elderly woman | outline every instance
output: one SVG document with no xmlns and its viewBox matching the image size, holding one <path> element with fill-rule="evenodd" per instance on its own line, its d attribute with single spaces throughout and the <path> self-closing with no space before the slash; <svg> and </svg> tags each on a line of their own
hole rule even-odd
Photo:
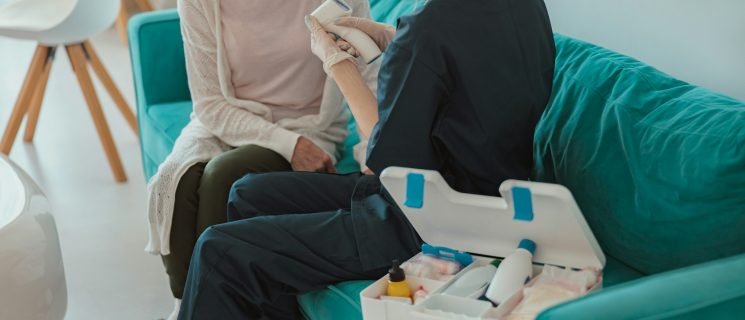
<svg viewBox="0 0 745 320">
<path fill-rule="evenodd" d="M 194 105 L 191 120 L 176 141 L 173 150 L 149 184 L 149 206 L 150 238 L 146 250 L 162 256 L 172 292 L 176 300 L 176 312 L 184 289 L 189 263 L 196 239 L 207 227 L 226 221 L 226 207 L 229 191 L 234 181 L 248 173 L 279 171 L 307 171 L 333 173 L 337 154 L 337 145 L 345 139 L 348 116 L 344 108 L 343 97 L 335 82 L 324 71 L 324 66 L 310 50 L 310 42 L 303 18 L 321 4 L 322 0 L 179 0 L 178 6 L 181 19 L 189 83 Z M 365 0 L 351 0 L 354 16 L 369 17 L 369 7 Z M 378 68 L 374 64 L 362 70 L 371 90 L 375 90 Z"/>
</svg>

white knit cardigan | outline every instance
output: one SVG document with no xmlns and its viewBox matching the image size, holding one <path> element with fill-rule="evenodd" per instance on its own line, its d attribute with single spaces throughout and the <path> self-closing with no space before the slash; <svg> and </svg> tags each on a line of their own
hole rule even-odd
<svg viewBox="0 0 745 320">
<path fill-rule="evenodd" d="M 219 0 L 178 0 L 178 10 L 180 15 L 189 83 L 194 109 L 190 121 L 177 139 L 171 153 L 160 166 L 148 185 L 149 241 L 145 249 L 148 253 L 166 255 L 170 254 L 170 235 L 174 205 L 174 197 L 178 183 L 185 172 L 196 163 L 205 162 L 234 147 L 252 144 L 274 150 L 290 162 L 298 136 L 304 136 L 311 140 L 335 159 L 337 154 L 336 146 L 347 137 L 346 126 L 348 116 L 344 109 L 343 97 L 338 87 L 330 77 L 326 78 L 319 114 L 272 122 L 270 107 L 256 101 L 244 100 L 235 97 L 231 79 L 231 71 L 224 48 Z M 372 91 L 376 92 L 379 63 L 363 66 L 362 73 Z M 370 14 L 369 3 L 365 0 L 350 0 L 354 15 L 369 18 Z M 355 151 L 358 162 L 363 163 L 364 155 Z M 306 1 L 317 1 L 320 6 L 321 0 L 301 0 Z"/>
</svg>

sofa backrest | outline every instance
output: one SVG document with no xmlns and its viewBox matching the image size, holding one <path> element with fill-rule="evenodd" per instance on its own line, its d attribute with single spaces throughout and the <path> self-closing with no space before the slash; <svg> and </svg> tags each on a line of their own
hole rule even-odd
<svg viewBox="0 0 745 320">
<path fill-rule="evenodd" d="M 395 26 L 399 17 L 412 13 L 415 9 L 424 4 L 428 0 L 370 0 L 371 15 L 374 20 Z"/>
<path fill-rule="evenodd" d="M 187 79 L 184 50 L 180 29 L 180 22 L 176 13 L 175 9 L 145 13 L 134 16 L 128 24 L 129 42 L 137 95 L 138 112 L 142 111 L 138 106 L 150 106 L 156 104 L 191 100 Z"/>
<path fill-rule="evenodd" d="M 639 61 L 584 42 L 557 35 L 557 61 L 552 99 L 537 128 L 535 138 L 535 179 L 564 184 L 572 191 L 605 253 L 644 273 L 655 273 L 745 252 L 745 103 L 672 78 Z"/>
</svg>

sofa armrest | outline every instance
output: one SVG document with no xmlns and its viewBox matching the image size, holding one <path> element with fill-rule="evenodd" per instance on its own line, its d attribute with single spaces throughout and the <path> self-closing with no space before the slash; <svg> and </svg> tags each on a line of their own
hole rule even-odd
<svg viewBox="0 0 745 320">
<path fill-rule="evenodd" d="M 599 291 L 583 298 L 565 303 L 546 310 L 536 319 L 681 319 L 692 318 L 723 319 L 745 314 L 745 254 L 714 261 L 647 277 Z"/>
<path fill-rule="evenodd" d="M 188 85 L 182 36 L 180 29 L 180 20 L 176 10 L 172 9 L 138 14 L 131 18 L 128 26 L 129 44 L 137 102 L 137 109 L 140 118 L 151 105 L 191 100 Z"/>
<path fill-rule="evenodd" d="M 136 105 L 143 166 L 145 177 L 149 180 L 156 172 L 159 165 L 170 152 L 176 137 L 185 124 L 178 124 L 183 117 L 187 119 L 191 109 L 175 108 L 180 105 L 189 105 L 191 100 L 188 85 L 183 44 L 178 13 L 175 9 L 143 13 L 130 18 L 128 27 L 129 45 L 136 99 Z M 169 132 L 177 129 L 178 133 Z M 176 112 L 168 116 L 168 112 Z"/>
</svg>

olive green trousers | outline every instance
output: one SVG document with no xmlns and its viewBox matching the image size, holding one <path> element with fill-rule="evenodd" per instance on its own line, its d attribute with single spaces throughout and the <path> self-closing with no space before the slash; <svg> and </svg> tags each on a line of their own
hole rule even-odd
<svg viewBox="0 0 745 320">
<path fill-rule="evenodd" d="M 176 191 L 173 217 L 170 238 L 170 255 L 161 256 L 169 279 L 171 290 L 175 298 L 181 298 L 183 294 L 190 261 L 196 241 L 203 231 L 210 226 L 226 222 L 227 204 L 229 194 L 232 184 L 246 174 L 279 171 L 292 171 L 291 165 L 283 156 L 271 150 L 254 145 L 248 145 L 228 151 L 212 159 L 206 163 L 199 163 L 189 168 L 179 182 Z"/>
</svg>

